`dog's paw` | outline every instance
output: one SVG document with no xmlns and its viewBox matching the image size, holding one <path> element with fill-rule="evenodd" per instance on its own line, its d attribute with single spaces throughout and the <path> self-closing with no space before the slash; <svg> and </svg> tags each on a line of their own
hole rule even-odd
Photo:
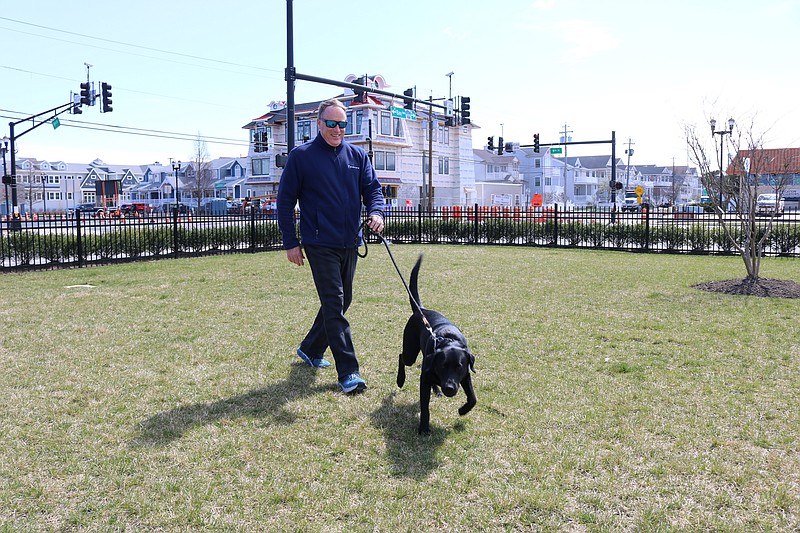
<svg viewBox="0 0 800 533">
<path fill-rule="evenodd" d="M 463 416 L 470 412 L 475 405 L 475 403 L 465 403 L 465 404 L 461 406 L 458 410 L 459 416 Z"/>
</svg>

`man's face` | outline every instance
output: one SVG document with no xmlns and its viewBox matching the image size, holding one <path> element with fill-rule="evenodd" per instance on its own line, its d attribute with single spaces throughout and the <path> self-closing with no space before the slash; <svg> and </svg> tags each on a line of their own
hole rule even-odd
<svg viewBox="0 0 800 533">
<path fill-rule="evenodd" d="M 325 123 L 326 120 L 333 120 L 337 122 L 345 122 L 347 119 L 345 111 L 337 107 L 328 107 L 318 119 L 318 124 L 319 130 L 324 140 L 332 147 L 338 147 L 341 143 L 345 134 L 345 130 L 337 125 L 330 129 Z"/>
</svg>

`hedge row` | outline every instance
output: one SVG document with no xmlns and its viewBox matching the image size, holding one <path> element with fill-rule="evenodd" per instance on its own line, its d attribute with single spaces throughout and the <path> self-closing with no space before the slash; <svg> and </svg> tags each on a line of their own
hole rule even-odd
<svg viewBox="0 0 800 533">
<path fill-rule="evenodd" d="M 554 246 L 579 246 L 633 250 L 688 251 L 698 253 L 730 253 L 735 248 L 722 228 L 699 224 L 681 225 L 612 224 L 597 222 L 560 222 L 549 221 L 533 224 L 523 224 L 509 219 L 491 219 L 478 223 L 455 220 L 440 220 L 425 219 L 421 221 L 407 220 L 387 223 L 384 235 L 391 240 L 402 242 L 485 244 L 545 245 Z M 776 224 L 764 244 L 771 253 L 786 255 L 795 253 L 800 245 L 800 228 L 796 225 Z M 744 234 L 736 227 L 730 230 L 735 241 L 743 244 Z M 762 237 L 764 228 L 760 225 L 758 237 Z"/>
<path fill-rule="evenodd" d="M 734 247 L 722 228 L 698 224 L 679 225 L 610 224 L 598 222 L 556 222 L 552 220 L 525 225 L 511 219 L 491 219 L 478 222 L 458 220 L 416 219 L 391 219 L 387 221 L 384 236 L 393 241 L 415 243 L 501 244 L 539 246 L 579 246 L 640 251 L 667 251 L 701 253 L 733 253 Z M 164 257 L 175 254 L 176 238 L 178 253 L 196 255 L 215 253 L 281 249 L 281 239 L 276 223 L 269 222 L 250 225 L 230 225 L 222 227 L 208 227 L 172 224 L 154 227 L 121 227 L 98 233 L 82 234 L 79 251 L 77 236 L 73 233 L 41 233 L 31 230 L 4 232 L 0 241 L 0 265 L 7 266 L 87 263 Z M 767 253 L 781 255 L 797 255 L 800 244 L 800 226 L 792 224 L 776 224 L 765 243 Z M 732 233 L 737 242 L 743 243 L 743 233 L 734 227 Z"/>
<path fill-rule="evenodd" d="M 114 259 L 160 258 L 174 254 L 176 240 L 178 253 L 198 255 L 210 253 L 273 249 L 281 247 L 281 240 L 276 224 L 256 224 L 253 233 L 248 226 L 237 226 L 206 228 L 177 226 L 177 232 L 172 225 L 153 227 L 121 228 L 97 234 L 88 233 L 81 236 L 79 249 L 78 236 L 73 233 L 60 234 L 54 233 L 47 234 L 28 230 L 5 233 L 0 241 L 0 261 L 4 266 L 8 262 L 14 265 L 28 265 L 42 263 L 67 263 L 88 262 L 103 262 Z"/>
</svg>

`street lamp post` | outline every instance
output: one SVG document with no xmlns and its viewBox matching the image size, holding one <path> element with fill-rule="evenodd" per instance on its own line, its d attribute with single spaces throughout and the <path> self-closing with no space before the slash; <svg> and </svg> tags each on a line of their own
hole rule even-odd
<svg viewBox="0 0 800 533">
<path fill-rule="evenodd" d="M 735 123 L 734 119 L 731 117 L 728 121 L 728 130 L 716 130 L 716 125 L 717 121 L 714 119 L 710 119 L 710 124 L 712 135 L 720 135 L 720 144 L 719 165 L 720 171 L 719 180 L 719 208 L 722 209 L 723 199 L 723 162 L 724 140 L 724 136 L 732 134 Z"/>
<path fill-rule="evenodd" d="M 5 190 L 5 198 L 6 216 L 9 217 L 10 216 L 9 205 L 9 196 L 8 185 L 10 181 L 10 178 L 7 173 L 6 160 L 6 153 L 8 152 L 9 138 L 6 136 L 4 136 L 0 145 L 0 153 L 2 153 L 3 163 L 3 175 L 2 180 Z"/>
<path fill-rule="evenodd" d="M 453 100 L 452 99 L 452 77 L 454 74 L 454 72 L 452 71 L 446 74 L 445 74 L 449 79 L 449 99 Z"/>
</svg>

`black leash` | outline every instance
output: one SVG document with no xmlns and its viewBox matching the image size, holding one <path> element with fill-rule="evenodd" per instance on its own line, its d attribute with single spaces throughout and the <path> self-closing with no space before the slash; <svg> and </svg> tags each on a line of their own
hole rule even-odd
<svg viewBox="0 0 800 533">
<path fill-rule="evenodd" d="M 389 246 L 389 241 L 381 235 L 371 230 L 367 224 L 368 220 L 364 220 L 361 226 L 362 229 L 366 229 L 368 232 L 377 237 L 379 241 L 383 243 L 397 273 L 400 278 L 411 301 L 414 305 L 421 316 L 423 324 L 430 334 L 434 344 L 434 351 L 436 344 L 436 337 L 430 324 L 424 314 L 421 305 L 413 296 L 407 283 L 402 274 Z M 366 235 L 362 238 L 364 245 L 364 254 L 362 255 L 360 250 L 357 252 L 359 257 L 364 258 L 368 255 L 368 247 Z"/>
</svg>

